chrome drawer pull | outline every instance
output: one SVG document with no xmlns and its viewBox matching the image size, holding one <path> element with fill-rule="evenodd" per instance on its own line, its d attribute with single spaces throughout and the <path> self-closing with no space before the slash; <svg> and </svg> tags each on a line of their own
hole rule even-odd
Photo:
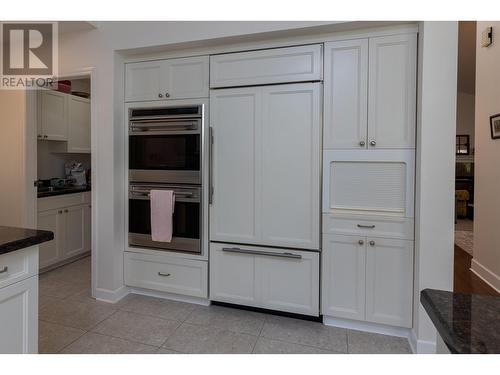
<svg viewBox="0 0 500 375">
<path fill-rule="evenodd" d="M 0 274 L 2 274 L 8 272 L 8 266 L 4 266 L 2 270 L 0 270 Z"/>
<path fill-rule="evenodd" d="M 357 224 L 357 227 L 360 228 L 374 229 L 375 227 L 375 225 L 367 225 Z"/>
<path fill-rule="evenodd" d="M 223 248 L 222 251 L 227 252 L 238 253 L 254 255 L 258 255 L 269 256 L 286 258 L 301 259 L 303 257 L 299 254 L 294 254 L 289 252 L 277 253 L 272 252 L 255 250 L 251 250 L 236 248 Z"/>
<path fill-rule="evenodd" d="M 168 277 L 172 274 L 168 273 L 158 272 L 158 275 L 164 277 Z"/>
</svg>

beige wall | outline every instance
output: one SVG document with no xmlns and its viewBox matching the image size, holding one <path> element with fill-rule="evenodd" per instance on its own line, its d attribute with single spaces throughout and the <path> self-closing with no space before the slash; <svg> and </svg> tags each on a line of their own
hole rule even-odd
<svg viewBox="0 0 500 375">
<path fill-rule="evenodd" d="M 0 206 L 0 225 L 15 226 L 24 226 L 25 193 L 24 162 L 25 107 L 26 99 L 24 91 L 16 90 L 0 90 L 0 126 L 1 130 L 0 143 L 0 173 L 1 183 Z"/>
<path fill-rule="evenodd" d="M 475 125 L 475 95 L 459 91 L 457 94 L 457 127 L 456 131 L 457 135 L 470 135 L 471 155 L 473 150 L 474 145 L 475 133 L 474 129 Z M 463 158 L 461 156 L 457 156 L 457 159 Z"/>
<path fill-rule="evenodd" d="M 500 175 L 500 140 L 491 140 L 489 117 L 500 112 L 500 22 L 478 22 L 476 61 L 476 91 L 475 138 L 475 203 L 474 240 L 474 256 L 472 269 L 484 279 L 500 291 Z M 497 38 L 490 47 L 485 48 L 480 46 L 481 33 L 488 26 L 493 26 L 493 34 Z"/>
</svg>

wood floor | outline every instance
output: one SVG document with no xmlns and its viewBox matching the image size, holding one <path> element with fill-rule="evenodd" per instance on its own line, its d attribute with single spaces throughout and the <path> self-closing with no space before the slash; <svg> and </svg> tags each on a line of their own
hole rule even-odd
<svg viewBox="0 0 500 375">
<path fill-rule="evenodd" d="M 455 245 L 454 258 L 454 292 L 473 294 L 479 294 L 495 296 L 500 296 L 497 292 L 473 273 L 470 270 L 472 256 L 460 248 L 459 246 Z"/>
</svg>

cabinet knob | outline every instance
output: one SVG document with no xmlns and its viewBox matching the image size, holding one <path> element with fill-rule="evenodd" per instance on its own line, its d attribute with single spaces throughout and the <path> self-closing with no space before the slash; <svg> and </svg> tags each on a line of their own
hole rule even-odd
<svg viewBox="0 0 500 375">
<path fill-rule="evenodd" d="M 65 209 L 64 212 L 67 213 L 69 212 L 68 209 Z"/>
<path fill-rule="evenodd" d="M 375 241 L 371 240 L 372 241 L 369 241 L 370 246 L 375 246 Z"/>
<path fill-rule="evenodd" d="M 370 141 L 370 145 L 373 146 L 377 145 L 376 144 L 376 142 L 377 141 L 374 140 Z"/>
<path fill-rule="evenodd" d="M 37 134 L 37 138 L 41 139 L 42 137 L 43 136 L 39 134 L 38 136 Z"/>
<path fill-rule="evenodd" d="M 359 143 L 360 146 L 363 147 L 365 146 L 365 141 L 363 140 L 362 139 Z"/>
<path fill-rule="evenodd" d="M 45 139 L 49 137 L 47 135 L 43 135 L 43 139 L 44 137 Z"/>
<path fill-rule="evenodd" d="M 164 97 L 163 96 L 163 94 L 159 93 L 158 96 L 160 98 Z"/>
<path fill-rule="evenodd" d="M 59 209 L 58 214 L 62 214 L 63 212 L 64 211 L 60 210 Z"/>
<path fill-rule="evenodd" d="M 165 97 L 168 98 L 170 97 L 170 95 L 167 91 L 167 93 L 165 93 Z"/>
<path fill-rule="evenodd" d="M 359 245 L 363 245 L 364 243 L 364 241 L 363 240 L 359 240 L 358 243 Z"/>
</svg>

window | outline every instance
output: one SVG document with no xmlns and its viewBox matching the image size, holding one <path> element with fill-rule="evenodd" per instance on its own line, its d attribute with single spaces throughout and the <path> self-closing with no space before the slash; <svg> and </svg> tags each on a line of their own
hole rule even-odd
<svg viewBox="0 0 500 375">
<path fill-rule="evenodd" d="M 469 135 L 457 135 L 456 138 L 456 155 L 468 155 L 470 154 L 470 150 Z"/>
</svg>

